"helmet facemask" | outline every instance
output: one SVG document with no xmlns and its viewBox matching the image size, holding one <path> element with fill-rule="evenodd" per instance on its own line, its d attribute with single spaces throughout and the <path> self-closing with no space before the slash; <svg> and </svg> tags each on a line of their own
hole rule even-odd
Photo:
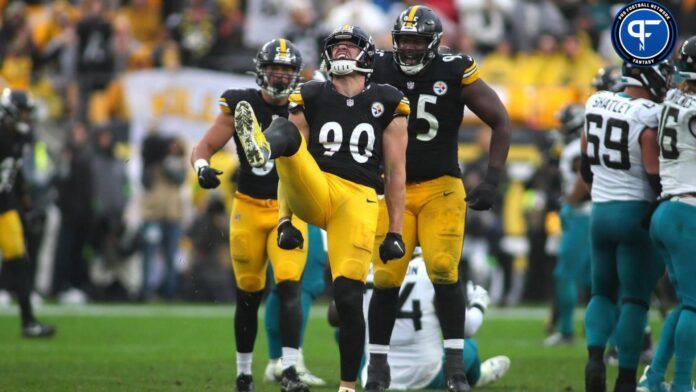
<svg viewBox="0 0 696 392">
<path fill-rule="evenodd" d="M 288 97 L 293 91 L 297 85 L 299 78 L 300 70 L 290 65 L 271 63 L 260 66 L 257 65 L 257 79 L 260 79 L 260 86 L 272 99 L 282 99 Z M 278 66 L 282 66 L 293 71 L 289 72 L 277 70 Z"/>
<path fill-rule="evenodd" d="M 367 43 L 356 37 L 349 39 L 336 39 L 334 43 L 327 44 L 324 55 L 327 60 L 328 66 L 327 72 L 331 75 L 338 76 L 347 75 L 353 72 L 359 72 L 369 74 L 372 72 L 372 68 L 367 68 L 363 65 L 368 63 L 368 54 L 366 50 Z M 358 53 L 354 57 L 350 55 L 350 49 L 357 49 Z M 334 56 L 334 51 L 341 51 L 341 45 L 349 49 L 338 53 Z"/>
<path fill-rule="evenodd" d="M 437 51 L 442 33 L 436 34 L 423 34 L 405 33 L 393 30 L 392 34 L 393 48 L 395 54 L 394 59 L 404 73 L 411 75 L 417 74 L 423 69 L 436 57 Z M 400 41 L 405 38 L 410 39 L 409 45 L 405 45 Z M 420 41 L 426 45 L 418 45 L 415 41 Z M 412 46 L 420 46 L 420 48 L 415 48 Z"/>
</svg>

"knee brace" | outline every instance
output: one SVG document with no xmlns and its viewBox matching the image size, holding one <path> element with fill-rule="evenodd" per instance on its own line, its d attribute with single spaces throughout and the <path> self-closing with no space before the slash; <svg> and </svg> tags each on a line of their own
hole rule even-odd
<svg viewBox="0 0 696 392">
<path fill-rule="evenodd" d="M 271 123 L 264 133 L 265 136 L 271 148 L 271 158 L 276 158 L 280 156 L 292 156 L 299 150 L 302 141 L 302 137 L 299 130 L 294 124 L 284 117 L 278 117 L 271 122 Z"/>
</svg>

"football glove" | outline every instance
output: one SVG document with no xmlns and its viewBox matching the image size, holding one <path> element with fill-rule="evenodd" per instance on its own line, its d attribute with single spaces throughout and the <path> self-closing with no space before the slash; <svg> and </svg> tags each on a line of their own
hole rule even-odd
<svg viewBox="0 0 696 392">
<path fill-rule="evenodd" d="M 277 240 L 278 245 L 281 249 L 290 250 L 297 248 L 303 249 L 303 244 L 304 240 L 301 232 L 297 228 L 293 226 L 290 219 L 283 219 L 279 224 L 277 230 L 278 231 Z"/>
<path fill-rule="evenodd" d="M 484 181 L 482 182 L 468 194 L 465 200 L 468 204 L 469 208 L 480 211 L 485 210 L 489 210 L 493 205 L 495 201 L 497 191 L 496 190 L 496 186 L 490 183 Z"/>
<path fill-rule="evenodd" d="M 218 176 L 224 172 L 213 168 L 209 166 L 204 166 L 199 168 L 197 173 L 198 177 L 198 181 L 200 186 L 205 189 L 212 189 L 217 187 L 221 184 Z"/>
<path fill-rule="evenodd" d="M 385 238 L 380 246 L 379 251 L 380 259 L 385 263 L 393 259 L 398 259 L 404 256 L 405 252 L 405 246 L 401 234 L 396 233 L 392 232 L 388 232 Z"/>
<path fill-rule="evenodd" d="M 469 281 L 467 283 L 467 293 L 468 303 L 469 307 L 478 307 L 484 313 L 490 302 L 490 298 L 488 293 L 483 287 L 476 285 L 473 282 Z"/>
</svg>

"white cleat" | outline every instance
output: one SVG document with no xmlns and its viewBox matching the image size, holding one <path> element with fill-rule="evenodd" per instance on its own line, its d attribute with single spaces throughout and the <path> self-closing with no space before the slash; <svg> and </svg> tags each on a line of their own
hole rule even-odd
<svg viewBox="0 0 696 392">
<path fill-rule="evenodd" d="M 274 360 L 270 360 L 265 369 L 264 373 L 263 382 L 279 382 L 282 371 L 281 361 L 278 359 Z"/>
<path fill-rule="evenodd" d="M 263 167 L 268 161 L 270 157 L 270 147 L 265 137 L 254 113 L 252 106 L 246 101 L 240 101 L 236 106 L 234 116 L 236 133 L 240 141 L 246 157 L 251 166 L 257 168 Z"/>
<path fill-rule="evenodd" d="M 484 361 L 480 366 L 480 377 L 474 387 L 480 387 L 494 382 L 502 378 L 510 368 L 510 359 L 506 356 L 495 356 Z"/>
<path fill-rule="evenodd" d="M 640 378 L 635 392 L 671 392 L 671 384 L 667 382 L 662 381 L 658 387 L 653 386 L 651 387 L 648 381 L 647 376 L 648 371 L 650 367 L 649 365 L 644 368 L 643 373 Z"/>
</svg>

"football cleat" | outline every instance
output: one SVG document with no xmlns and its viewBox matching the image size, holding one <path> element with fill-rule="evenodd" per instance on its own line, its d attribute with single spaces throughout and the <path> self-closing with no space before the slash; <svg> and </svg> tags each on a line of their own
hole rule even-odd
<svg viewBox="0 0 696 392">
<path fill-rule="evenodd" d="M 42 324 L 38 322 L 34 322 L 27 325 L 22 328 L 22 336 L 26 338 L 50 338 L 55 334 L 56 330 L 55 326 L 50 325 Z"/>
<path fill-rule="evenodd" d="M 254 392 L 254 385 L 252 376 L 247 374 L 240 374 L 236 380 L 236 392 Z"/>
<path fill-rule="evenodd" d="M 249 103 L 245 101 L 240 101 L 235 108 L 235 128 L 246 157 L 250 165 L 256 168 L 263 167 L 268 161 L 270 157 L 270 147 L 255 116 L 253 109 Z"/>
<path fill-rule="evenodd" d="M 391 380 L 389 363 L 386 360 L 376 361 L 371 360 L 368 365 L 367 376 L 367 381 L 364 390 L 366 392 L 383 392 L 389 387 Z"/>
<path fill-rule="evenodd" d="M 542 345 L 546 347 L 559 346 L 568 346 L 574 344 L 574 336 L 570 335 L 571 336 L 566 336 L 559 332 L 556 332 L 545 339 Z"/>
<path fill-rule="evenodd" d="M 281 385 L 281 392 L 309 392 L 309 387 L 301 381 L 295 367 L 291 366 L 282 371 L 280 383 Z"/>
<path fill-rule="evenodd" d="M 480 376 L 474 387 L 480 387 L 494 382 L 502 378 L 509 369 L 510 367 L 510 359 L 506 356 L 495 356 L 484 361 L 480 366 Z"/>
<path fill-rule="evenodd" d="M 263 381 L 266 382 L 275 382 L 280 381 L 282 370 L 281 360 L 277 359 L 275 360 L 271 360 L 267 365 L 264 372 L 264 376 Z"/>
<path fill-rule="evenodd" d="M 296 367 L 299 377 L 300 381 L 301 381 L 309 386 L 325 386 L 327 382 L 322 379 L 311 373 L 304 363 L 304 357 L 301 349 L 298 358 L 298 363 Z"/>
<path fill-rule="evenodd" d="M 606 392 L 606 369 L 604 364 L 600 363 L 588 362 L 585 368 L 585 392 Z"/>
<path fill-rule="evenodd" d="M 656 385 L 655 384 L 651 384 L 648 380 L 647 374 L 650 367 L 649 365 L 644 368 L 643 373 L 639 380 L 638 384 L 636 388 L 636 392 L 671 392 L 671 384 L 663 381 Z"/>
<path fill-rule="evenodd" d="M 471 392 L 471 387 L 469 384 L 465 374 L 456 374 L 451 376 L 446 379 L 446 388 L 448 392 Z"/>
</svg>

